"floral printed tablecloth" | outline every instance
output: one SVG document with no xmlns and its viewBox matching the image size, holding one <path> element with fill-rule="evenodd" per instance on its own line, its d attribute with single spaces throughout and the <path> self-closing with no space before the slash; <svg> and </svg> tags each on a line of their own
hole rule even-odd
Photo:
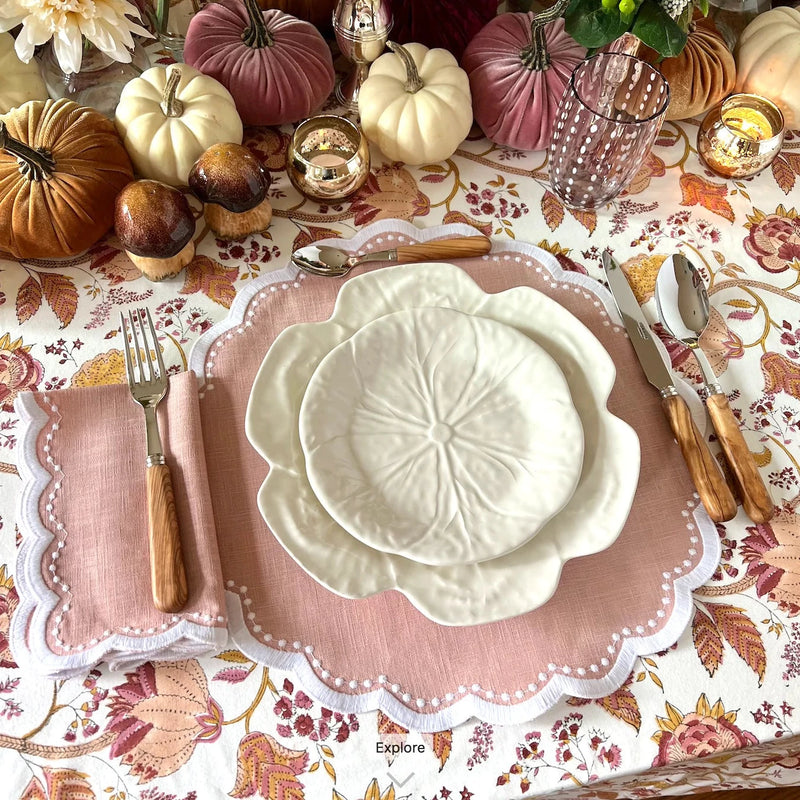
<svg viewBox="0 0 800 800">
<path fill-rule="evenodd" d="M 561 791 L 564 798 L 645 796 L 800 783 L 800 526 L 796 512 L 800 480 L 800 134 L 788 134 L 784 151 L 768 172 L 747 181 L 725 181 L 704 171 L 693 148 L 697 123 L 666 123 L 653 151 L 627 192 L 599 213 L 567 211 L 548 189 L 546 155 L 493 146 L 476 131 L 449 161 L 412 168 L 386 161 L 374 150 L 372 176 L 355 198 L 331 207 L 306 201 L 291 187 L 284 169 L 289 130 L 248 130 L 246 142 L 272 171 L 275 216 L 267 234 L 229 243 L 216 240 L 198 219 L 196 260 L 177 278 L 156 285 L 142 278 L 111 236 L 71 263 L 0 262 L 0 766 L 4 798 L 184 800 L 243 797 L 355 800 L 505 800 Z M 453 222 L 468 223 L 501 243 L 511 238 L 532 242 L 551 251 L 565 268 L 601 277 L 600 254 L 607 245 L 624 262 L 641 301 L 652 310 L 653 279 L 662 256 L 682 247 L 702 269 L 715 308 L 705 346 L 781 512 L 769 524 L 754 526 L 743 514 L 718 528 L 723 558 L 711 581 L 695 593 L 692 623 L 674 648 L 639 660 L 624 687 L 602 700 L 566 700 L 528 724 L 503 727 L 475 720 L 437 734 L 411 734 L 380 713 L 342 716 L 313 702 L 291 674 L 259 666 L 234 649 L 200 660 L 143 665 L 126 675 L 99 668 L 71 681 L 45 681 L 18 669 L 6 635 L 19 600 L 14 585 L 17 498 L 15 397 L 20 391 L 90 385 L 123 379 L 117 311 L 145 303 L 152 311 L 173 370 L 183 369 L 194 340 L 225 316 L 236 292 L 261 274 L 284 267 L 293 248 L 324 237 L 350 236 L 368 221 L 400 217 L 421 227 Z M 700 381 L 688 349 L 668 342 L 675 366 L 694 382 Z"/>
</svg>

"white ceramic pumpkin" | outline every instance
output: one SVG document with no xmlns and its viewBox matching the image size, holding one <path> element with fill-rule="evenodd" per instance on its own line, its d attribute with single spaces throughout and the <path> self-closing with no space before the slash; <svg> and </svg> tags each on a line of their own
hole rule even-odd
<svg viewBox="0 0 800 800">
<path fill-rule="evenodd" d="M 759 15 L 747 26 L 740 36 L 736 49 L 737 80 L 736 91 L 752 93 L 769 98 L 779 106 L 784 116 L 787 129 L 800 129 L 800 26 L 800 9 L 784 6 L 778 6 Z"/>
<path fill-rule="evenodd" d="M 362 127 L 368 139 L 376 144 L 389 159 L 417 165 L 441 161 L 450 157 L 470 131 L 473 118 L 469 80 L 466 73 L 446 49 L 430 49 L 418 43 L 402 45 L 388 43 L 393 52 L 383 54 L 373 63 L 359 93 L 358 104 Z"/>
<path fill-rule="evenodd" d="M 29 100 L 45 100 L 49 97 L 48 92 L 39 71 L 38 62 L 33 59 L 27 63 L 22 62 L 17 55 L 14 48 L 15 40 L 9 33 L 0 33 L 0 75 L 3 79 L 0 83 L 0 114 L 4 114 L 13 108 L 23 104 Z"/>
<path fill-rule="evenodd" d="M 187 186 L 189 173 L 195 161 L 212 145 L 222 142 L 242 143 L 243 127 L 230 92 L 216 80 L 185 64 L 152 67 L 125 85 L 116 110 L 115 124 L 137 173 L 141 176 L 176 186 Z"/>
</svg>

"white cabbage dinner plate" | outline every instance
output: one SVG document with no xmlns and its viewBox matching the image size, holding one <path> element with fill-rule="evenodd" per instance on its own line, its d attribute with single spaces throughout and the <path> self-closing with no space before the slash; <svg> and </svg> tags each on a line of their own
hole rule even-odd
<svg viewBox="0 0 800 800">
<path fill-rule="evenodd" d="M 349 533 L 370 547 L 434 566 L 465 564 L 503 556 L 530 540 L 568 501 L 577 486 L 583 462 L 583 428 L 561 369 L 543 348 L 512 326 L 447 308 L 430 307 L 399 310 L 370 322 L 322 358 L 305 391 L 299 418 L 300 437 L 311 487 L 329 514 Z"/>
<path fill-rule="evenodd" d="M 611 414 L 605 406 L 616 376 L 613 361 L 602 345 L 582 323 L 554 300 L 528 286 L 487 295 L 466 273 L 451 264 L 433 263 L 390 267 L 356 276 L 343 285 L 329 321 L 297 324 L 284 329 L 269 348 L 252 387 L 245 420 L 247 438 L 270 466 L 257 498 L 260 512 L 277 540 L 308 574 L 333 592 L 349 598 L 363 598 L 391 589 L 402 592 L 421 613 L 443 625 L 470 625 L 500 620 L 530 611 L 545 603 L 556 589 L 564 562 L 602 550 L 613 544 L 626 522 L 638 483 L 640 452 L 638 437 L 628 424 Z M 533 538 L 507 555 L 476 563 L 434 567 L 365 545 L 340 526 L 324 508 L 309 482 L 299 429 L 300 410 L 308 384 L 323 358 L 373 320 L 407 308 L 450 308 L 509 325 L 528 336 L 555 360 L 566 380 L 584 431 L 583 465 L 577 487 L 568 502 Z"/>
</svg>

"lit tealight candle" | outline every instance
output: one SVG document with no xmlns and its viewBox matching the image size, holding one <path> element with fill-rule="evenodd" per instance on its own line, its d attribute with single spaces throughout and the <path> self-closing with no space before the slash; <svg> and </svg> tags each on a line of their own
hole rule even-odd
<svg viewBox="0 0 800 800">
<path fill-rule="evenodd" d="M 775 104 L 765 98 L 750 94 L 736 94 L 730 96 L 712 109 L 704 119 L 698 133 L 698 152 L 701 159 L 712 171 L 726 178 L 739 178 L 752 176 L 766 168 L 774 159 L 782 147 L 784 130 L 783 116 Z"/>
</svg>

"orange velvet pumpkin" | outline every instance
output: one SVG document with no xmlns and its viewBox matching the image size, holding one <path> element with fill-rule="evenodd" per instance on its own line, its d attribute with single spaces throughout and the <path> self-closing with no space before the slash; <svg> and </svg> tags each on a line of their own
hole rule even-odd
<svg viewBox="0 0 800 800">
<path fill-rule="evenodd" d="M 710 20 L 702 17 L 691 23 L 687 43 L 679 55 L 659 61 L 659 55 L 648 48 L 642 48 L 638 55 L 656 66 L 666 78 L 670 86 L 671 100 L 665 116 L 669 120 L 681 120 L 703 114 L 729 94 L 733 90 L 736 80 L 736 67 L 734 58 L 721 35 Z"/>
<path fill-rule="evenodd" d="M 19 259 L 57 259 L 76 255 L 97 242 L 113 225 L 115 195 L 134 177 L 131 162 L 112 122 L 98 112 L 65 99 L 28 102 L 0 117 L 0 249 Z"/>
</svg>

